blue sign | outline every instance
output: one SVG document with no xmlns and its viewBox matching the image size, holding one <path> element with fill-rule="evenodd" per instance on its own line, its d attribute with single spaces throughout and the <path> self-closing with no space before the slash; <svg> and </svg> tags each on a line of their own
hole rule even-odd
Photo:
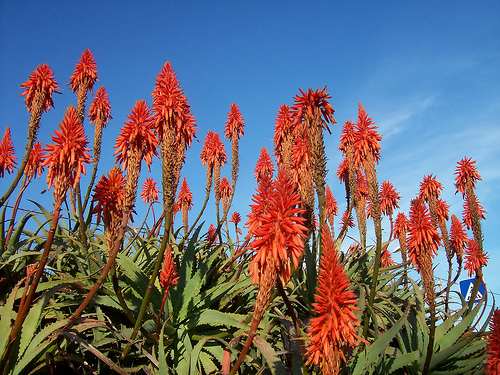
<svg viewBox="0 0 500 375">
<path fill-rule="evenodd" d="M 465 301 L 468 303 L 472 296 L 471 295 L 473 290 L 475 278 L 470 278 L 472 279 L 468 279 L 460 281 L 459 283 L 461 294 L 465 297 Z M 485 287 L 483 283 L 484 282 L 481 282 L 476 296 L 476 300 L 474 302 L 476 303 L 482 298 L 485 293 Z"/>
</svg>

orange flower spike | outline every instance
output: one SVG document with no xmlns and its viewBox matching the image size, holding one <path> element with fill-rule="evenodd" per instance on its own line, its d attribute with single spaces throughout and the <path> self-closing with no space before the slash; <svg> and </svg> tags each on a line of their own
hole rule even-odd
<svg viewBox="0 0 500 375">
<path fill-rule="evenodd" d="M 394 208 L 399 208 L 398 202 L 401 198 L 397 192 L 392 184 L 388 181 L 384 181 L 381 185 L 380 192 L 380 209 L 382 213 L 388 216 L 392 216 Z"/>
<path fill-rule="evenodd" d="M 269 264 L 276 264 L 278 273 L 284 285 L 289 279 L 291 274 L 290 257 L 295 267 L 298 267 L 298 260 L 302 253 L 304 244 L 302 239 L 306 237 L 307 228 L 301 224 L 306 220 L 299 216 L 304 210 L 298 207 L 300 203 L 300 198 L 293 184 L 285 173 L 280 171 L 275 181 L 270 185 L 265 185 L 258 199 L 254 198 L 257 207 L 253 206 L 246 225 L 249 229 L 249 235 L 255 238 L 247 247 L 256 252 L 249 269 L 254 284 L 259 284 L 260 278 Z M 268 177 L 263 177 L 265 182 Z M 258 207 L 265 204 L 268 206 Z"/>
<path fill-rule="evenodd" d="M 295 124 L 301 123 L 300 122 L 306 113 L 309 118 L 313 118 L 315 109 L 319 108 L 321 112 L 321 121 L 324 128 L 331 134 L 328 124 L 329 123 L 335 124 L 336 122 L 333 117 L 334 109 L 328 101 L 331 97 L 330 95 L 326 93 L 326 86 L 321 90 L 317 89 L 313 92 L 311 87 L 306 93 L 299 88 L 301 95 L 294 96 L 295 102 L 293 109 L 295 112 Z"/>
<path fill-rule="evenodd" d="M 2 140 L 0 143 L 0 177 L 3 177 L 6 170 L 9 174 L 13 172 L 14 168 L 17 164 L 16 159 L 17 159 L 14 155 L 15 150 L 14 149 L 11 137 L 10 127 L 6 127 Z"/>
<path fill-rule="evenodd" d="M 225 165 L 227 161 L 227 157 L 226 155 L 224 146 L 218 134 L 212 131 L 209 131 L 206 136 L 205 141 L 200 157 L 202 161 L 203 165 L 207 165 L 209 168 L 213 168 L 217 164 L 221 166 Z"/>
<path fill-rule="evenodd" d="M 227 118 L 228 119 L 225 126 L 225 138 L 232 140 L 235 135 L 238 139 L 244 135 L 244 121 L 241 112 L 238 107 L 236 103 L 232 103 Z"/>
<path fill-rule="evenodd" d="M 274 149 L 278 165 L 284 164 L 288 167 L 291 162 L 291 151 L 293 136 L 295 130 L 293 112 L 288 105 L 283 104 L 278 111 L 274 129 L 274 135 L 273 139 L 274 143 Z"/>
<path fill-rule="evenodd" d="M 93 202 L 96 203 L 92 212 L 93 214 L 97 214 L 97 223 L 102 218 L 106 227 L 109 227 L 113 219 L 121 219 L 122 215 L 122 207 L 124 196 L 125 179 L 119 167 L 113 167 L 109 172 L 107 176 L 102 175 L 95 187 L 94 190 Z"/>
<path fill-rule="evenodd" d="M 53 92 L 57 93 L 60 88 L 55 80 L 54 74 L 50 67 L 46 64 L 38 66 L 32 73 L 27 81 L 20 85 L 24 90 L 21 94 L 22 96 L 26 96 L 25 103 L 30 113 L 33 108 L 33 103 L 37 94 L 43 95 L 43 99 L 42 110 L 48 111 L 50 107 L 54 107 L 52 96 Z"/>
<path fill-rule="evenodd" d="M 334 216 L 338 215 L 338 206 L 336 201 L 330 189 L 329 185 L 327 185 L 326 188 L 326 198 L 325 211 L 327 215 L 330 215 Z"/>
<path fill-rule="evenodd" d="M 29 180 L 34 177 L 39 179 L 44 170 L 43 164 L 43 146 L 41 142 L 38 142 L 34 144 L 30 154 L 29 159 L 26 165 L 25 169 L 25 173 L 28 177 Z"/>
<path fill-rule="evenodd" d="M 465 264 L 464 269 L 468 271 L 469 278 L 475 273 L 479 275 L 482 279 L 482 268 L 487 265 L 488 260 L 488 256 L 486 252 L 482 252 L 479 247 L 477 243 L 474 239 L 470 239 L 467 241 L 467 245 L 465 249 Z"/>
<path fill-rule="evenodd" d="M 456 254 L 458 263 L 462 265 L 463 254 L 465 246 L 468 240 L 467 234 L 461 222 L 456 215 L 452 215 L 451 220 L 450 239 L 451 247 L 452 251 Z"/>
<path fill-rule="evenodd" d="M 224 176 L 221 180 L 220 187 L 221 198 L 222 200 L 226 200 L 229 199 L 231 192 L 232 189 L 229 180 L 225 177 Z"/>
<path fill-rule="evenodd" d="M 179 276 L 174 264 L 170 246 L 168 246 L 165 252 L 165 256 L 162 268 L 159 277 L 160 284 L 163 290 L 165 296 L 169 290 L 177 284 L 179 280 Z"/>
<path fill-rule="evenodd" d="M 186 178 L 183 178 L 179 192 L 178 197 L 177 203 L 181 208 L 186 207 L 187 210 L 191 210 L 193 204 L 193 200 L 192 193 L 187 183 Z"/>
<path fill-rule="evenodd" d="M 55 130 L 55 135 L 51 136 L 54 143 L 46 146 L 44 156 L 45 160 L 42 165 L 48 167 L 47 181 L 49 189 L 56 180 L 64 181 L 64 186 L 56 186 L 56 189 L 62 188 L 65 191 L 71 184 L 74 188 L 77 185 L 82 173 L 85 174 L 85 163 L 91 163 L 91 157 L 87 152 L 92 150 L 86 147 L 88 143 L 83 127 L 79 122 L 76 110 L 73 106 L 69 106 L 62 121 L 59 126 L 60 130 Z M 56 194 L 63 193 L 63 190 L 55 193 Z"/>
<path fill-rule="evenodd" d="M 431 175 L 425 176 L 423 180 L 420 185 L 420 193 L 419 195 L 420 199 L 423 199 L 428 202 L 433 198 L 436 199 L 439 197 L 440 193 L 443 189 L 442 184 L 436 180 L 436 176 Z"/>
<path fill-rule="evenodd" d="M 463 214 L 463 221 L 467 228 L 467 229 L 471 229 L 473 227 L 471 209 L 470 211 L 469 203 L 468 199 L 465 199 L 463 207 L 464 207 Z M 481 219 L 485 220 L 486 219 L 485 214 L 487 213 L 483 208 L 483 207 L 479 202 L 478 198 L 474 195 L 473 199 L 475 200 L 477 208 L 478 215 Z"/>
<path fill-rule="evenodd" d="M 265 147 L 262 147 L 260 155 L 256 165 L 254 176 L 259 184 L 266 175 L 270 179 L 272 178 L 274 171 L 274 166 L 268 153 Z"/>
<path fill-rule="evenodd" d="M 217 241 L 216 233 L 216 229 L 214 225 L 212 224 L 211 223 L 207 234 L 206 239 L 209 242 L 213 242 Z"/>
<path fill-rule="evenodd" d="M 358 346 L 358 340 L 363 340 L 356 333 L 355 327 L 359 327 L 359 323 L 353 311 L 359 310 L 357 306 L 357 298 L 353 291 L 349 290 L 351 284 L 342 264 L 339 260 L 338 253 L 328 228 L 324 226 L 321 232 L 323 248 L 318 278 L 318 284 L 313 309 L 317 316 L 310 321 L 308 333 L 309 338 L 306 356 L 307 360 L 306 365 L 311 365 L 320 368 L 323 374 L 337 374 L 340 368 L 340 360 L 347 361 L 343 352 L 347 352 L 352 348 Z"/>
<path fill-rule="evenodd" d="M 445 221 L 449 220 L 449 210 L 450 206 L 442 199 L 437 199 L 436 201 L 437 213 L 439 220 L 444 221 Z"/>
<path fill-rule="evenodd" d="M 108 124 L 108 119 L 112 119 L 111 112 L 111 108 L 108 95 L 103 85 L 97 91 L 93 99 L 93 101 L 89 109 L 89 116 L 91 124 L 96 125 L 100 123 L 103 128 Z"/>
<path fill-rule="evenodd" d="M 486 365 L 485 368 L 487 375 L 496 375 L 500 374 L 500 309 L 496 308 L 493 314 L 492 319 L 490 323 L 490 331 L 487 337 L 488 342 L 487 347 Z"/>
<path fill-rule="evenodd" d="M 437 249 L 441 244 L 440 236 L 436 228 L 433 224 L 430 214 L 427 208 L 421 199 L 413 199 L 411 202 L 407 244 L 408 250 L 408 254 L 412 263 L 414 264 L 418 271 L 420 271 L 422 267 L 422 259 L 432 260 L 435 253 L 437 256 Z"/>
<path fill-rule="evenodd" d="M 73 92 L 76 92 L 81 87 L 85 87 L 93 93 L 93 86 L 96 81 L 98 81 L 97 76 L 97 66 L 95 62 L 94 58 L 90 50 L 87 49 L 83 51 L 82 56 L 77 63 L 74 71 L 70 78 L 69 84 Z"/>
<path fill-rule="evenodd" d="M 397 216 L 395 221 L 394 228 L 394 235 L 399 237 L 402 233 L 406 233 L 409 228 L 409 222 L 405 214 L 400 212 Z"/>
<path fill-rule="evenodd" d="M 129 159 L 132 153 L 140 151 L 147 164 L 149 171 L 153 156 L 158 156 L 157 149 L 159 141 L 153 131 L 152 115 L 147 103 L 143 100 L 138 100 L 135 104 L 133 109 L 127 117 L 130 121 L 126 121 L 121 129 L 121 133 L 118 135 L 115 146 L 116 163 L 122 163 L 122 170 L 127 169 Z"/>
<path fill-rule="evenodd" d="M 381 257 L 381 267 L 384 268 L 390 267 L 394 265 L 395 264 L 394 260 L 393 260 L 390 252 L 387 247 L 385 247 L 382 252 Z"/>
<path fill-rule="evenodd" d="M 342 129 L 341 135 L 340 138 L 340 145 L 338 149 L 342 151 L 344 155 L 345 156 L 346 156 L 348 147 L 354 145 L 355 141 L 355 130 L 354 125 L 355 124 L 350 121 L 346 121 Z"/>
<path fill-rule="evenodd" d="M 465 194 L 466 184 L 469 183 L 472 185 L 472 188 L 475 188 L 475 184 L 478 180 L 482 180 L 474 164 L 477 162 L 471 160 L 471 158 L 464 158 L 459 162 L 455 172 L 456 177 L 455 179 L 456 183 L 455 183 L 457 190 Z"/>
<path fill-rule="evenodd" d="M 336 174 L 340 181 L 341 182 L 348 183 L 349 181 L 349 169 L 348 162 L 346 158 L 344 158 L 338 167 L 337 172 Z"/>
<path fill-rule="evenodd" d="M 235 224 L 236 227 L 241 221 L 241 216 L 238 211 L 237 213 L 235 210 L 231 216 L 230 220 L 229 221 Z"/>
<path fill-rule="evenodd" d="M 160 190 L 159 190 L 155 181 L 153 178 L 147 178 L 144 182 L 142 187 L 141 196 L 143 200 L 146 205 L 150 205 L 154 203 L 159 201 L 159 196 Z"/>
<path fill-rule="evenodd" d="M 368 155 L 371 155 L 374 161 L 378 164 L 380 157 L 380 142 L 382 138 L 376 131 L 377 127 L 373 123 L 372 119 L 368 115 L 360 102 L 359 104 L 358 117 L 355 128 L 355 141 L 354 145 L 355 149 L 355 162 L 357 166 L 362 166 L 363 161 L 367 159 Z"/>
</svg>

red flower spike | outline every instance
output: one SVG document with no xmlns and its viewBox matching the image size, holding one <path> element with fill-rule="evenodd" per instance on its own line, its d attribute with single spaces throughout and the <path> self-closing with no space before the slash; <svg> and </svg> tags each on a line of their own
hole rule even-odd
<svg viewBox="0 0 500 375">
<path fill-rule="evenodd" d="M 44 168 L 42 164 L 43 162 L 43 146 L 41 142 L 38 142 L 34 144 L 32 149 L 30 153 L 29 159 L 26 165 L 25 169 L 25 173 L 28 177 L 30 179 L 34 177 L 39 178 L 43 172 Z"/>
<path fill-rule="evenodd" d="M 293 114 L 288 105 L 283 104 L 278 111 L 274 129 L 274 136 L 273 140 L 275 153 L 279 162 L 281 162 L 282 155 L 281 155 L 283 144 L 293 133 L 295 129 L 293 122 L 294 121 Z"/>
<path fill-rule="evenodd" d="M 176 136 L 175 144 L 181 144 L 184 148 L 190 147 L 192 140 L 195 136 L 196 124 L 186 97 L 185 96 L 175 73 L 169 61 L 167 61 L 155 80 L 155 85 L 152 96 L 153 98 L 154 125 L 156 133 L 161 142 L 166 127 L 172 127 Z"/>
<path fill-rule="evenodd" d="M 103 85 L 97 91 L 94 98 L 89 110 L 89 116 L 91 124 L 96 125 L 98 121 L 101 121 L 101 125 L 104 127 L 108 124 L 108 119 L 112 119 L 111 113 L 111 106 L 110 108 L 109 97 Z"/>
<path fill-rule="evenodd" d="M 17 163 L 15 160 L 17 159 L 14 155 L 15 150 L 14 149 L 11 137 L 10 127 L 6 127 L 2 140 L 0 143 L 0 177 L 3 177 L 6 170 L 9 174 L 12 173 L 14 168 Z"/>
<path fill-rule="evenodd" d="M 94 190 L 93 202 L 97 202 L 96 203 L 92 212 L 97 214 L 97 222 L 100 222 L 101 216 L 106 227 L 110 225 L 114 219 L 122 217 L 122 207 L 124 196 L 125 179 L 121 172 L 120 168 L 114 167 L 109 172 L 107 176 L 102 175 L 95 187 Z"/>
<path fill-rule="evenodd" d="M 398 238 L 402 232 L 406 233 L 409 228 L 409 222 L 405 214 L 400 212 L 397 216 L 394 225 L 394 235 Z"/>
<path fill-rule="evenodd" d="M 244 135 L 244 121 L 240 111 L 236 103 L 232 103 L 227 118 L 228 119 L 225 126 L 225 138 L 232 140 L 233 134 L 239 138 Z"/>
<path fill-rule="evenodd" d="M 456 178 L 455 177 L 457 191 L 459 191 L 463 194 L 465 194 L 465 186 L 469 181 L 475 189 L 475 184 L 478 180 L 482 180 L 474 164 L 477 162 L 471 160 L 471 158 L 464 158 L 459 162 L 455 172 Z"/>
<path fill-rule="evenodd" d="M 171 252 L 171 248 L 169 245 L 165 251 L 165 256 L 162 268 L 159 277 L 160 284 L 164 292 L 164 295 L 166 295 L 170 289 L 178 283 L 179 279 L 178 272 L 176 271 Z"/>
<path fill-rule="evenodd" d="M 230 183 L 229 180 L 225 177 L 224 176 L 221 180 L 220 185 L 220 192 L 221 198 L 222 200 L 227 199 L 225 200 L 229 199 L 231 192 L 232 188 Z"/>
<path fill-rule="evenodd" d="M 256 165 L 254 175 L 258 183 L 266 176 L 270 179 L 273 177 L 274 167 L 268 152 L 265 147 L 262 147 L 260 155 Z"/>
<path fill-rule="evenodd" d="M 353 146 L 355 142 L 355 131 L 354 124 L 350 121 L 346 121 L 342 129 L 341 135 L 340 138 L 340 145 L 338 149 L 342 151 L 345 156 L 347 153 L 347 149 L 349 146 Z"/>
<path fill-rule="evenodd" d="M 321 112 L 321 119 L 322 125 L 330 134 L 331 132 L 328 126 L 328 123 L 336 124 L 336 122 L 333 117 L 334 110 L 328 100 L 332 97 L 326 93 L 326 86 L 321 90 L 317 89 L 313 92 L 311 87 L 306 93 L 299 88 L 301 95 L 297 95 L 294 97 L 295 103 L 292 108 L 294 111 L 295 124 L 299 124 L 306 114 L 309 118 L 313 118 L 313 114 L 315 109 L 319 108 Z"/>
<path fill-rule="evenodd" d="M 143 100 L 138 100 L 135 104 L 133 109 L 127 117 L 130 121 L 126 121 L 121 129 L 121 133 L 118 135 L 115 146 L 116 150 L 113 155 L 116 155 L 116 163 L 123 163 L 122 170 L 126 169 L 128 165 L 128 161 L 133 152 L 142 151 L 142 157 L 146 161 L 149 171 L 153 156 L 158 156 L 156 148 L 160 142 L 153 131 L 152 115 L 147 103 Z"/>
<path fill-rule="evenodd" d="M 397 192 L 392 184 L 388 181 L 384 181 L 381 185 L 379 196 L 380 196 L 380 209 L 382 213 L 388 216 L 392 216 L 393 212 L 395 208 L 399 208 L 398 201 L 400 200 L 400 196 Z"/>
<path fill-rule="evenodd" d="M 186 178 L 183 178 L 180 189 L 179 190 L 177 202 L 176 202 L 178 206 L 182 209 L 182 207 L 186 207 L 188 211 L 189 210 L 190 210 L 193 204 L 193 199 L 191 191 L 187 183 Z"/>
<path fill-rule="evenodd" d="M 237 226 L 241 221 L 241 217 L 239 213 L 235 211 L 231 216 L 230 220 L 229 221 L 233 223 Z"/>
<path fill-rule="evenodd" d="M 467 245 L 465 249 L 465 264 L 464 269 L 468 271 L 469 278 L 475 273 L 481 272 L 482 268 L 487 265 L 488 257 L 487 253 L 480 250 L 477 243 L 474 239 L 470 239 L 467 241 Z"/>
<path fill-rule="evenodd" d="M 206 136 L 205 141 L 200 157 L 202 161 L 203 165 L 208 165 L 206 166 L 212 169 L 217 162 L 221 166 L 225 165 L 227 161 L 227 158 L 224 145 L 220 139 L 219 134 L 212 131 L 209 131 Z"/>
<path fill-rule="evenodd" d="M 337 174 L 336 174 L 342 184 L 343 181 L 345 183 L 349 181 L 349 167 L 348 162 L 346 158 L 344 158 L 340 164 L 337 170 Z"/>
<path fill-rule="evenodd" d="M 71 88 L 74 93 L 81 87 L 88 85 L 88 89 L 93 93 L 93 86 L 96 81 L 98 81 L 97 76 L 97 66 L 95 62 L 94 58 L 90 50 L 86 49 L 83 52 L 81 57 L 76 65 L 75 70 L 71 76 L 69 83 Z"/>
<path fill-rule="evenodd" d="M 445 221 L 449 220 L 449 208 L 450 206 L 442 199 L 437 199 L 436 203 L 437 213 L 439 220 Z"/>
<path fill-rule="evenodd" d="M 486 365 L 485 370 L 487 375 L 496 375 L 500 374 L 500 309 L 496 308 L 493 314 L 492 319 L 490 323 L 490 331 L 487 337 L 488 343 L 487 348 Z"/>
<path fill-rule="evenodd" d="M 339 230 L 342 230 L 347 220 L 347 227 L 350 228 L 354 228 L 355 226 L 354 219 L 352 215 L 351 214 L 350 215 L 348 210 L 345 210 L 343 214 L 340 227 Z"/>
<path fill-rule="evenodd" d="M 284 285 L 289 279 L 291 274 L 290 258 L 296 268 L 298 264 L 298 260 L 302 253 L 304 245 L 303 240 L 306 236 L 307 228 L 302 225 L 306 218 L 298 217 L 304 210 L 299 208 L 301 201 L 293 183 L 284 172 L 280 171 L 275 181 L 263 187 L 261 183 L 258 188 L 262 188 L 263 192 L 259 198 L 253 197 L 257 205 L 252 206 L 252 211 L 247 222 L 250 236 L 254 238 L 247 248 L 256 252 L 249 269 L 254 284 L 259 284 L 261 275 L 265 273 L 265 268 L 270 264 L 276 264 L 278 273 L 281 277 L 281 281 Z M 265 176 L 263 183 L 267 180 Z"/>
<path fill-rule="evenodd" d="M 451 246 L 451 250 L 456 254 L 459 264 L 462 263 L 464 248 L 468 240 L 467 234 L 461 222 L 456 215 L 452 215 L 451 219 L 450 240 Z"/>
<path fill-rule="evenodd" d="M 387 247 L 385 247 L 382 252 L 381 257 L 381 267 L 384 268 L 390 267 L 394 265 L 395 264 L 394 260 L 393 260 L 390 252 Z"/>
<path fill-rule="evenodd" d="M 208 231 L 207 236 L 206 238 L 208 242 L 215 242 L 216 240 L 216 229 L 214 225 L 212 224 L 211 223 Z"/>
<path fill-rule="evenodd" d="M 85 163 L 91 163 L 91 157 L 87 152 L 92 150 L 86 147 L 88 143 L 82 124 L 79 122 L 76 110 L 73 106 L 69 106 L 62 121 L 59 126 L 60 130 L 55 130 L 55 135 L 51 136 L 54 144 L 46 146 L 45 150 L 43 166 L 48 166 L 47 182 L 49 189 L 56 180 L 60 178 L 64 179 L 69 185 L 76 187 L 82 173 L 85 174 Z"/>
<path fill-rule="evenodd" d="M 436 200 L 439 196 L 443 188 L 442 184 L 436 180 L 436 176 L 431 175 L 425 176 L 423 180 L 420 185 L 420 193 L 419 195 L 420 199 L 423 199 L 428 202 L 433 196 Z"/>
<path fill-rule="evenodd" d="M 359 110 L 354 135 L 355 133 L 355 141 L 354 146 L 355 162 L 357 166 L 361 166 L 370 153 L 374 161 L 378 164 L 380 157 L 380 142 L 382 138 L 376 131 L 377 127 L 373 124 L 372 120 L 368 115 L 360 102 L 359 105 Z"/>
<path fill-rule="evenodd" d="M 422 259 L 432 260 L 435 253 L 437 256 L 437 248 L 441 243 L 440 236 L 436 228 L 433 224 L 430 214 L 427 208 L 421 199 L 415 199 L 411 201 L 408 235 L 407 244 L 408 250 L 408 254 L 413 265 L 420 271 L 422 264 Z"/>
<path fill-rule="evenodd" d="M 159 201 L 159 196 L 160 190 L 159 190 L 155 181 L 153 178 L 147 178 L 144 182 L 142 188 L 141 196 L 143 200 L 146 205 L 150 205 Z"/>
<path fill-rule="evenodd" d="M 325 208 L 325 212 L 328 216 L 332 215 L 334 216 L 338 215 L 338 206 L 336 201 L 328 185 L 327 184 L 326 189 L 326 197 Z"/>
<path fill-rule="evenodd" d="M 339 259 L 337 250 L 327 226 L 323 226 L 321 233 L 323 247 L 319 270 L 317 291 L 313 305 L 313 309 L 317 316 L 310 321 L 308 333 L 309 338 L 307 352 L 307 365 L 313 365 L 321 369 L 323 374 L 334 374 L 340 365 L 340 358 L 346 361 L 344 352 L 349 352 L 351 348 L 358 346 L 358 340 L 362 340 L 356 332 L 355 327 L 359 327 L 359 323 L 353 311 L 359 310 L 357 306 L 357 298 L 354 292 L 348 289 L 351 284 Z"/>
<path fill-rule="evenodd" d="M 466 199 L 465 198 L 463 208 L 464 206 L 463 215 L 463 221 L 467 228 L 467 229 L 471 229 L 472 227 L 472 218 L 471 211 L 470 211 L 468 199 Z M 486 219 L 485 214 L 487 213 L 483 208 L 483 207 L 479 202 L 477 196 L 474 196 L 478 210 L 479 217 L 484 220 Z"/>
<path fill-rule="evenodd" d="M 57 91 L 60 88 L 55 80 L 54 74 L 50 67 L 46 64 L 38 66 L 32 73 L 27 81 L 19 86 L 26 90 L 21 93 L 22 97 L 26 95 L 25 102 L 29 112 L 31 112 L 33 102 L 37 93 L 42 93 L 44 96 L 42 110 L 48 111 L 50 107 L 54 107 L 52 96 L 53 93 L 61 93 Z"/>
</svg>

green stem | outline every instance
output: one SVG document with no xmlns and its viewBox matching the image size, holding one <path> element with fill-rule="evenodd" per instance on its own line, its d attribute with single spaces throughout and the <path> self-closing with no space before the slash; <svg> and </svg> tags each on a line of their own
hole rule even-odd
<svg viewBox="0 0 500 375">
<path fill-rule="evenodd" d="M 427 349 L 426 359 L 424 365 L 422 373 L 422 375 L 428 375 L 430 370 L 430 362 L 433 354 L 435 334 L 435 325 L 436 321 L 435 314 L 435 309 L 434 305 L 431 304 L 431 306 L 429 306 L 430 314 L 430 326 L 429 341 Z"/>
<path fill-rule="evenodd" d="M 167 246 L 171 224 L 172 218 L 171 208 L 165 213 L 165 231 L 156 260 L 154 269 L 149 281 L 149 283 L 143 299 L 139 313 L 137 317 L 136 323 L 131 335 L 130 340 L 132 342 L 134 341 L 141 326 L 149 301 L 153 288 L 163 262 L 164 254 Z M 121 356 L 121 360 L 125 359 L 131 347 L 129 343 L 125 348 Z"/>
</svg>

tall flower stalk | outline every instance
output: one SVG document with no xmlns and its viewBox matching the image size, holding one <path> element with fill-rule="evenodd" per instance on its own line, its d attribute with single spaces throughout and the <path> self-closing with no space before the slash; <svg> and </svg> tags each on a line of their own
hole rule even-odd
<svg viewBox="0 0 500 375">
<path fill-rule="evenodd" d="M 264 174 L 259 184 L 257 193 L 253 199 L 252 211 L 247 222 L 249 232 L 248 236 L 253 239 L 248 248 L 254 251 L 255 253 L 249 268 L 253 283 L 259 286 L 251 322 L 251 327 L 246 341 L 237 361 L 231 370 L 230 375 L 235 374 L 240 366 L 257 332 L 258 326 L 269 304 L 273 288 L 276 283 L 286 284 L 291 277 L 291 265 L 298 266 L 298 260 L 301 256 L 303 251 L 306 228 L 302 225 L 304 218 L 298 216 L 302 211 L 300 207 L 300 195 L 295 191 L 295 186 L 284 171 L 280 171 L 275 181 L 271 181 L 271 174 Z"/>
<path fill-rule="evenodd" d="M 12 182 L 10 187 L 0 199 L 0 207 L 2 207 L 15 189 L 24 172 L 25 167 L 28 161 L 32 148 L 36 141 L 42 113 L 49 110 L 54 104 L 52 98 L 53 93 L 60 93 L 56 90 L 61 89 L 55 80 L 53 72 L 47 64 L 43 64 L 38 66 L 32 73 L 27 81 L 20 86 L 24 89 L 22 96 L 26 96 L 25 100 L 25 104 L 30 114 L 30 118 L 28 128 L 28 137 L 26 147 L 26 152 L 19 167 L 18 172 Z"/>
<path fill-rule="evenodd" d="M 188 211 L 191 210 L 193 203 L 193 197 L 190 189 L 187 183 L 186 178 L 183 178 L 179 192 L 177 200 L 177 205 L 182 213 L 182 218 L 185 237 L 187 237 L 188 233 Z"/>
<path fill-rule="evenodd" d="M 358 336 L 355 327 L 359 327 L 359 323 L 353 311 L 357 310 L 357 298 L 354 292 L 348 289 L 351 284 L 339 259 L 338 251 L 328 228 L 326 224 L 321 232 L 323 249 L 319 267 L 318 283 L 313 310 L 317 315 L 310 321 L 308 334 L 310 338 L 306 355 L 306 364 L 319 368 L 322 374 L 333 375 L 339 374 L 342 364 L 346 362 L 345 352 L 349 352 L 351 348 L 358 346 L 358 340 L 364 340 Z"/>
<path fill-rule="evenodd" d="M 430 370 L 430 362 L 433 354 L 436 318 L 435 313 L 435 295 L 433 273 L 432 259 L 435 254 L 437 255 L 437 249 L 441 242 L 440 236 L 436 228 L 433 224 L 431 216 L 422 200 L 418 199 L 413 199 L 411 203 L 409 219 L 409 234 L 407 242 L 409 253 L 409 258 L 421 275 L 426 295 L 426 300 L 429 307 L 430 315 L 430 331 L 426 357 L 423 369 L 422 374 L 427 375 Z"/>
<path fill-rule="evenodd" d="M 60 214 L 62 204 L 65 199 L 68 189 L 77 185 L 82 174 L 85 174 L 85 163 L 90 163 L 91 159 L 87 152 L 91 150 L 86 147 L 88 143 L 87 138 L 81 125 L 78 120 L 76 109 L 72 106 L 69 106 L 59 128 L 52 137 L 53 143 L 45 148 L 44 160 L 43 165 L 47 166 L 48 170 L 47 178 L 48 188 L 53 187 L 54 207 L 49 230 L 34 278 L 22 308 L 18 312 L 15 322 L 10 335 L 10 344 L 8 350 L 10 353 L 12 346 L 17 338 L 35 295 L 37 287 L 44 271 L 52 245 Z"/>
</svg>

